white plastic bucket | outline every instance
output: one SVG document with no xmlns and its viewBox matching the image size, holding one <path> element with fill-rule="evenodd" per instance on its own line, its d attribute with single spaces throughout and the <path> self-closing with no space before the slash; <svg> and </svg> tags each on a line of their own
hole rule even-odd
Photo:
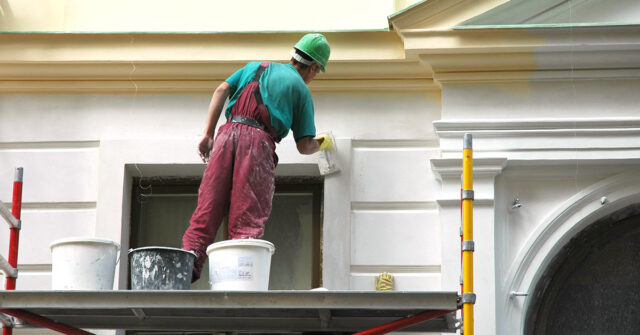
<svg viewBox="0 0 640 335">
<path fill-rule="evenodd" d="M 209 246 L 206 251 L 209 258 L 209 270 L 211 290 L 230 291 L 261 291 L 268 290 L 271 259 L 272 254 L 276 251 L 272 243 L 264 240 L 254 239 L 237 239 L 215 243 Z"/>
<path fill-rule="evenodd" d="M 52 256 L 52 290 L 112 290 L 115 273 L 115 267 L 118 260 L 120 245 L 113 241 L 107 239 L 80 237 L 73 237 L 56 240 L 50 244 Z"/>
</svg>

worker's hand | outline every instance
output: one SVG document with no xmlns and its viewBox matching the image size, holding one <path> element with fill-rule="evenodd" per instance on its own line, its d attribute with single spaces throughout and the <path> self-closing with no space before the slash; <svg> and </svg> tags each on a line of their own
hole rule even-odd
<svg viewBox="0 0 640 335">
<path fill-rule="evenodd" d="M 210 137 L 205 135 L 200 142 L 198 146 L 198 149 L 200 156 L 204 163 L 208 162 L 213 145 L 213 138 Z"/>
<path fill-rule="evenodd" d="M 330 135 L 328 134 L 321 134 L 315 137 L 315 138 L 319 143 L 319 151 L 326 150 L 331 150 L 333 147 L 333 141 Z"/>
</svg>

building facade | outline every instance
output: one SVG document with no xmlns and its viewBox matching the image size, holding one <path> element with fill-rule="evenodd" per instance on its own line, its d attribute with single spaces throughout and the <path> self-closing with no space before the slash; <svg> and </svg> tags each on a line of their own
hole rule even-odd
<svg viewBox="0 0 640 335">
<path fill-rule="evenodd" d="M 640 214 L 640 95 L 640 5 L 634 1 L 484 0 L 372 1 L 328 2 L 310 8 L 288 1 L 228 3 L 197 1 L 186 8 L 155 1 L 0 1 L 0 184 L 0 201 L 10 202 L 13 167 L 25 167 L 22 241 L 20 247 L 18 290 L 50 288 L 50 241 L 67 236 L 93 236 L 113 239 L 122 245 L 116 287 L 127 289 L 127 249 L 147 243 L 162 243 L 176 234 L 145 241 L 133 238 L 155 223 L 157 229 L 178 232 L 185 223 L 148 217 L 142 200 L 163 193 L 163 187 L 192 187 L 205 169 L 196 152 L 213 88 L 250 60 L 288 61 L 290 48 L 307 31 L 325 32 L 333 50 L 328 68 L 311 83 L 318 131 L 331 131 L 336 138 L 338 173 L 320 177 L 316 157 L 299 155 L 290 136 L 277 146 L 280 159 L 277 173 L 283 184 L 303 184 L 301 194 L 313 194 L 304 185 L 321 184 L 320 213 L 307 204 L 289 208 L 291 190 L 282 191 L 282 213 L 296 211 L 300 223 L 315 215 L 318 232 L 305 241 L 318 241 L 308 257 L 316 258 L 315 283 L 332 290 L 373 290 L 375 277 L 384 271 L 394 274 L 396 290 L 459 290 L 460 272 L 460 187 L 462 135 L 470 132 L 474 139 L 476 326 L 478 334 L 509 334 L 586 333 L 582 326 L 566 321 L 578 316 L 559 313 L 563 301 L 584 305 L 583 318 L 598 309 L 615 318 L 593 317 L 586 330 L 613 330 L 629 334 L 637 318 L 628 304 L 640 303 L 632 283 L 640 277 L 630 261 L 640 244 L 634 230 Z M 166 192 L 172 212 L 188 212 L 192 202 L 181 206 L 175 189 Z M 8 248 L 8 230 L 0 230 L 0 251 Z M 606 268 L 611 262 L 625 268 Z"/>
</svg>

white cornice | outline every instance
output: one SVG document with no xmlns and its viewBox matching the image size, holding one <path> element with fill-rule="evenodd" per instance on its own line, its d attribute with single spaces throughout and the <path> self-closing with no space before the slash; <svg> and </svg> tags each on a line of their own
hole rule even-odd
<svg viewBox="0 0 640 335">
<path fill-rule="evenodd" d="M 460 137 L 466 132 L 471 132 L 481 135 L 497 135 L 531 133 L 535 134 L 564 133 L 573 135 L 577 133 L 626 132 L 636 133 L 640 132 L 640 118 L 617 118 L 615 119 L 604 118 L 600 119 L 560 119 L 556 120 L 542 119 L 521 120 L 517 119 L 511 120 L 446 120 L 434 121 L 433 124 L 437 134 L 441 137 Z"/>
<path fill-rule="evenodd" d="M 433 123 L 436 132 L 439 137 L 443 158 L 456 158 L 462 146 L 462 138 L 465 133 L 472 133 L 474 141 L 474 156 L 479 157 L 506 157 L 510 160 L 550 162 L 565 160 L 599 160 L 636 159 L 640 158 L 640 118 L 601 118 L 597 119 L 525 120 L 451 120 L 437 121 Z"/>
<path fill-rule="evenodd" d="M 432 170 L 440 181 L 451 178 L 460 179 L 462 171 L 462 158 L 444 158 L 442 159 L 431 159 L 430 161 Z M 506 166 L 507 162 L 507 158 L 478 158 L 473 160 L 473 171 L 475 176 L 493 177 L 501 173 Z M 463 154 L 459 151 L 460 156 Z"/>
<path fill-rule="evenodd" d="M 289 51 L 303 33 L 277 33 L 133 33 L 129 34 L 105 33 L 0 33 L 0 45 L 2 49 L 0 56 L 0 62 L 103 62 L 112 61 L 161 62 L 166 61 L 199 62 L 232 62 L 240 60 L 264 60 L 289 59 Z M 325 33 L 332 46 L 331 61 L 357 61 L 365 59 L 372 62 L 404 59 L 403 43 L 396 33 L 388 31 L 363 31 L 361 32 L 333 32 Z"/>
<path fill-rule="evenodd" d="M 42 80 L 4 81 L 0 80 L 0 92 L 23 94 L 33 93 L 58 94 L 87 94 L 92 93 L 115 94 L 147 94 L 172 93 L 176 94 L 201 93 L 211 93 L 222 82 L 218 80 Z M 329 79 L 325 80 L 319 79 L 312 82 L 309 86 L 310 92 L 374 92 L 378 91 L 425 92 L 432 90 L 439 90 L 439 86 L 429 79 L 402 79 L 354 80 Z"/>
<path fill-rule="evenodd" d="M 617 80 L 640 79 L 640 68 L 636 69 L 590 69 L 582 70 L 578 69 L 558 70 L 503 71 L 463 72 L 443 72 L 434 74 L 434 80 L 441 84 L 450 83 L 468 83 L 517 82 L 559 81 L 568 80 L 576 81 L 587 80 Z"/>
<path fill-rule="evenodd" d="M 587 78 L 600 75 L 619 77 L 629 77 L 622 70 L 633 72 L 632 77 L 637 75 L 633 70 L 640 69 L 640 25 L 591 25 L 569 26 L 534 25 L 530 26 L 458 27 L 450 29 L 403 29 L 398 32 L 404 39 L 407 58 L 418 58 L 430 66 L 436 80 L 449 81 L 464 81 L 467 76 L 469 81 L 572 79 Z M 607 73 L 599 72 L 607 70 L 616 71 Z"/>
</svg>

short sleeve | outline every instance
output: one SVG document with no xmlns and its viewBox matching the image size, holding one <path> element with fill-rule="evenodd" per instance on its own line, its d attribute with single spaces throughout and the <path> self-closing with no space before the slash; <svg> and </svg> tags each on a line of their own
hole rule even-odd
<svg viewBox="0 0 640 335">
<path fill-rule="evenodd" d="M 241 82 L 243 73 L 246 67 L 246 66 L 237 71 L 225 80 L 230 86 L 231 90 L 230 92 L 230 96 L 233 96 L 238 88 Z"/>
<path fill-rule="evenodd" d="M 303 137 L 308 136 L 315 136 L 316 132 L 314 118 L 314 108 L 312 99 L 309 92 L 307 91 L 302 94 L 300 103 L 298 108 L 294 109 L 294 113 L 292 125 L 291 129 L 293 133 L 294 137 L 296 141 Z"/>
</svg>

